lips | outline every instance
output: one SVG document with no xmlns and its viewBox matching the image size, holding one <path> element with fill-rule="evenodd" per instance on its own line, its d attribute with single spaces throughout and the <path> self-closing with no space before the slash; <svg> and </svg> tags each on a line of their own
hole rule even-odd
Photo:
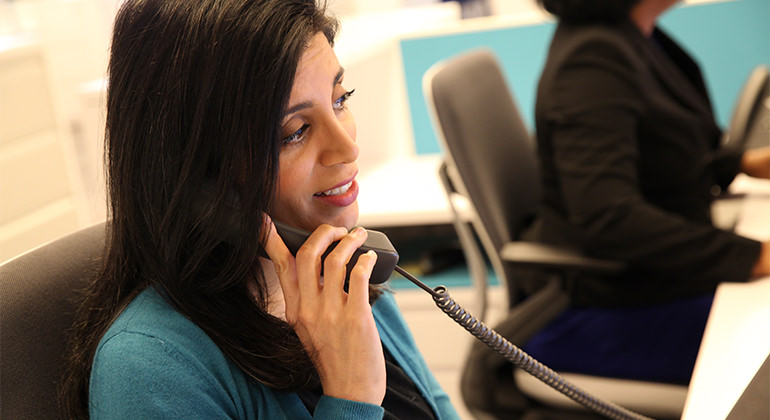
<svg viewBox="0 0 770 420">
<path fill-rule="evenodd" d="M 334 196 L 346 193 L 352 185 L 353 181 L 352 180 L 341 186 L 333 188 L 329 190 L 315 194 L 315 195 L 320 196 Z"/>
<path fill-rule="evenodd" d="M 354 178 L 352 178 L 328 190 L 320 192 L 314 194 L 314 198 L 329 205 L 337 207 L 346 207 L 352 204 L 356 201 L 358 193 L 358 185 Z"/>
</svg>

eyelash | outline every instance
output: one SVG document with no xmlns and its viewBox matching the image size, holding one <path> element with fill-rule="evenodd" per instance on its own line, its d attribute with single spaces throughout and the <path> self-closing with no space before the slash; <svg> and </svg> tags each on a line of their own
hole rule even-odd
<svg viewBox="0 0 770 420">
<path fill-rule="evenodd" d="M 310 128 L 310 124 L 303 124 L 299 129 L 290 135 L 282 139 L 282 145 L 288 145 L 296 143 L 301 141 L 304 139 L 304 135 L 309 128 Z"/>
<path fill-rule="evenodd" d="M 335 110 L 342 110 L 346 109 L 346 102 L 348 101 L 355 91 L 355 89 L 351 89 L 353 90 L 347 91 L 339 98 L 335 101 L 333 106 Z"/>
<path fill-rule="evenodd" d="M 290 135 L 281 140 L 282 145 L 289 145 L 297 143 L 302 141 L 307 131 L 310 127 L 308 123 L 302 125 L 299 129 Z M 355 91 L 355 89 L 346 92 L 333 103 L 333 108 L 337 111 L 345 110 L 347 108 L 346 104 Z"/>
</svg>

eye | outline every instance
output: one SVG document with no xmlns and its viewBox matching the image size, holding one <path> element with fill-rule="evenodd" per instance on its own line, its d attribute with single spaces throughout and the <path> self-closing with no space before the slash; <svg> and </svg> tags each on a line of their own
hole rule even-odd
<svg viewBox="0 0 770 420">
<path fill-rule="evenodd" d="M 282 145 L 288 145 L 300 142 L 303 140 L 306 133 L 310 126 L 309 124 L 304 124 L 296 131 L 290 135 L 282 139 Z"/>
<path fill-rule="evenodd" d="M 333 107 L 336 110 L 342 110 L 346 109 L 346 103 L 351 96 L 352 96 L 355 91 L 355 89 L 351 89 L 353 90 L 347 91 L 334 102 Z"/>
</svg>

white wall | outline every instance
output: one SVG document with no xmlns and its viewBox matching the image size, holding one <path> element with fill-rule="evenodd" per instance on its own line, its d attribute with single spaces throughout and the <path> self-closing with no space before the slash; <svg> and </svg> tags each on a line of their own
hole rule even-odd
<svg viewBox="0 0 770 420">
<path fill-rule="evenodd" d="M 26 126 L 22 137 L 4 131 L 2 164 L 2 212 L 14 215 L 0 221 L 0 260 L 104 218 L 105 214 L 100 180 L 98 139 L 91 137 L 86 144 L 73 129 L 73 123 L 77 120 L 80 98 L 78 91 L 84 82 L 105 75 L 111 23 L 117 3 L 113 0 L 19 0 L 14 2 L 0 1 L 0 68 L 6 83 L 0 87 L 0 100 L 8 108 L 1 113 L 9 120 L 5 125 Z M 28 69 L 14 76 L 12 67 L 19 66 L 19 56 L 25 56 Z M 13 208 L 24 209 L 20 212 L 10 212 Z M 51 109 L 49 115 L 40 109 Z"/>
<path fill-rule="evenodd" d="M 0 262 L 52 238 L 66 233 L 78 227 L 77 212 L 77 202 L 72 189 L 71 160 L 67 158 L 66 147 L 57 117 L 50 87 L 49 73 L 40 44 L 32 37 L 5 40 L 0 46 L 0 193 L 2 200 L 0 207 Z"/>
</svg>

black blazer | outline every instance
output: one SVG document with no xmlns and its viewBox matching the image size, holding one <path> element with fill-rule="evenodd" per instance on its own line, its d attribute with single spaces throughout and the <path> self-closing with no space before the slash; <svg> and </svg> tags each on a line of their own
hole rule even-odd
<svg viewBox="0 0 770 420">
<path fill-rule="evenodd" d="M 539 84 L 536 107 L 536 128 L 545 199 L 532 229 L 525 236 L 531 239 L 574 246 L 594 256 L 624 260 L 630 268 L 620 276 L 609 278 L 579 278 L 572 286 L 576 302 L 594 305 L 623 305 L 654 302 L 685 296 L 713 292 L 720 281 L 746 281 L 760 251 L 760 243 L 716 228 L 711 224 L 710 205 L 715 193 L 725 189 L 736 175 L 742 151 L 718 149 L 721 131 L 714 120 L 708 95 L 698 65 L 674 42 L 659 29 L 648 39 L 629 21 L 611 25 L 557 25 Z"/>
</svg>

